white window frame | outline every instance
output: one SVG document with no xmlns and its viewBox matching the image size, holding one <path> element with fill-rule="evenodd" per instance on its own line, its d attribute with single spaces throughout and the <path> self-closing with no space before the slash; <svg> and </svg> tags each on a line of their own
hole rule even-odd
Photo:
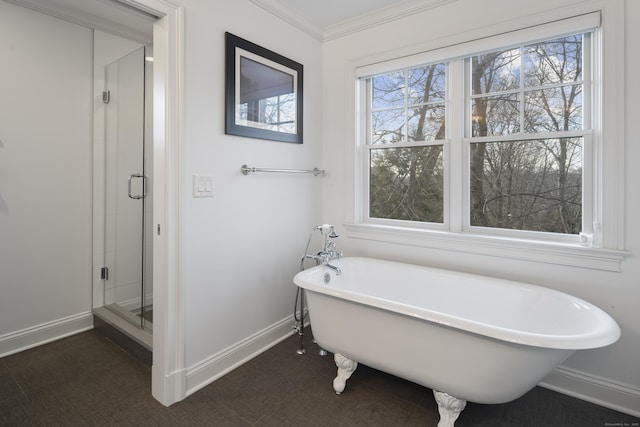
<svg viewBox="0 0 640 427">
<path fill-rule="evenodd" d="M 416 246 L 503 257 L 523 260 L 614 271 L 618 271 L 625 255 L 623 234 L 624 190 L 624 121 L 623 116 L 624 48 L 623 7 L 605 2 L 596 2 L 598 7 L 588 9 L 577 7 L 563 11 L 563 16 L 547 16 L 544 22 L 531 22 L 521 30 L 507 31 L 496 27 L 482 29 L 483 34 L 465 42 L 441 39 L 440 46 L 429 46 L 420 53 L 409 54 L 400 58 L 366 58 L 354 64 L 351 76 L 355 81 L 354 98 L 357 123 L 353 132 L 356 143 L 353 149 L 354 171 L 353 200 L 346 228 L 350 237 Z M 367 133 L 364 107 L 366 100 L 363 79 L 370 76 L 423 65 L 466 57 L 483 52 L 593 30 L 592 85 L 583 89 L 590 92 L 594 114 L 592 121 L 593 135 L 587 132 L 584 138 L 584 186 L 583 215 L 587 219 L 581 236 L 556 236 L 557 233 L 519 232 L 470 226 L 468 216 L 468 145 L 472 138 L 465 137 L 464 123 L 448 126 L 446 140 L 435 141 L 444 145 L 445 177 L 445 208 L 443 225 L 368 218 L 368 150 L 364 144 Z M 463 61 L 451 61 L 450 67 L 461 67 L 449 71 L 447 84 L 447 112 L 465 117 L 464 87 L 449 77 L 456 73 L 464 73 Z M 551 235 L 541 239 L 541 235 Z"/>
</svg>

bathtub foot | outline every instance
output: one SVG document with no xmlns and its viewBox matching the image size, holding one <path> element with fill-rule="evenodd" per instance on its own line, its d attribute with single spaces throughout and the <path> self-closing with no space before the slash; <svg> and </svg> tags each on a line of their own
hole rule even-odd
<svg viewBox="0 0 640 427">
<path fill-rule="evenodd" d="M 354 361 L 340 354 L 336 353 L 334 355 L 334 360 L 337 367 L 338 368 L 337 375 L 333 382 L 333 386 L 336 394 L 340 394 L 344 391 L 346 384 L 347 379 L 349 379 L 358 366 L 357 362 Z"/>
<path fill-rule="evenodd" d="M 440 427 L 453 427 L 456 420 L 466 405 L 466 400 L 456 398 L 446 393 L 433 390 L 434 397 L 438 405 L 438 409 L 440 416 L 440 420 L 437 426 Z"/>
</svg>

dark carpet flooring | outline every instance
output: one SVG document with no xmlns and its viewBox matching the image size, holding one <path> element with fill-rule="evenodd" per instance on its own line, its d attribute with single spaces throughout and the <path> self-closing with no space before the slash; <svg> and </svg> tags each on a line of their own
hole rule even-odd
<svg viewBox="0 0 640 427">
<path fill-rule="evenodd" d="M 436 426 L 438 418 L 437 408 L 430 390 L 361 365 L 348 382 L 346 391 L 338 397 L 331 388 L 335 370 L 332 356 L 318 356 L 317 346 L 309 342 L 306 355 L 296 355 L 297 336 L 293 336 L 179 403 L 166 408 L 152 398 L 150 392 L 150 369 L 97 331 L 93 330 L 0 359 L 0 426 L 293 426 L 422 426 Z M 557 426 L 639 426 L 639 419 L 538 387 L 516 401 L 501 405 L 482 405 L 469 403 L 456 423 L 456 427 L 475 426 L 499 427 L 524 426 L 538 427 Z"/>
</svg>

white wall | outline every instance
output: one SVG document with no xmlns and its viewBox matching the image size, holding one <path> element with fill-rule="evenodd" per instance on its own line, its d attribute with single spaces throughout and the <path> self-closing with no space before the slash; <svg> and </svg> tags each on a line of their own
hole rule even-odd
<svg viewBox="0 0 640 427">
<path fill-rule="evenodd" d="M 180 257 L 181 285 L 183 295 L 185 343 L 184 354 L 187 373 L 187 392 L 192 392 L 259 348 L 249 343 L 265 336 L 264 344 L 291 332 L 293 324 L 291 319 L 295 292 L 292 277 L 296 273 L 309 232 L 321 220 L 322 177 L 293 174 L 264 174 L 242 175 L 239 168 L 244 164 L 255 167 L 307 169 L 322 167 L 321 150 L 322 139 L 321 102 L 321 44 L 246 0 L 224 0 L 213 2 L 184 0 L 186 33 L 184 114 L 185 135 L 181 149 Z M 303 64 L 304 69 L 304 144 L 291 144 L 224 135 L 224 36 L 225 30 Z M 192 198 L 192 175 L 213 176 L 213 198 Z"/>
<path fill-rule="evenodd" d="M 43 341 L 92 326 L 91 305 L 91 145 L 92 32 L 86 28 L 71 24 L 6 3 L 0 2 L 0 155 L 0 356 Z"/>
<path fill-rule="evenodd" d="M 620 272 L 609 272 L 497 258 L 488 254 L 484 256 L 345 238 L 340 241 L 348 255 L 367 255 L 526 281 L 561 290 L 588 300 L 611 314 L 622 328 L 622 336 L 618 342 L 606 348 L 580 351 L 565 362 L 562 368 L 546 380 L 548 385 L 587 399 L 638 415 L 640 406 L 640 366 L 637 362 L 640 351 L 640 282 L 640 265 L 636 254 L 640 247 L 640 227 L 635 219 L 640 208 L 637 191 L 633 183 L 640 181 L 640 171 L 632 160 L 640 158 L 640 148 L 635 137 L 634 118 L 640 116 L 640 107 L 636 101 L 640 93 L 636 76 L 640 61 L 636 53 L 640 32 L 640 5 L 634 1 L 626 1 L 626 133 L 627 137 L 626 150 L 626 248 L 632 254 L 623 261 Z M 542 0 L 534 2 L 515 2 L 508 0 L 458 0 L 447 5 L 325 43 L 323 47 L 323 111 L 324 135 L 323 142 L 324 166 L 334 173 L 324 183 L 323 221 L 336 224 L 353 222 L 348 216 L 351 192 L 348 187 L 353 171 L 351 152 L 354 116 L 350 101 L 344 94 L 353 93 L 353 66 L 364 58 L 381 59 L 416 52 L 419 45 L 433 44 L 469 31 L 580 2 L 573 0 Z"/>
</svg>

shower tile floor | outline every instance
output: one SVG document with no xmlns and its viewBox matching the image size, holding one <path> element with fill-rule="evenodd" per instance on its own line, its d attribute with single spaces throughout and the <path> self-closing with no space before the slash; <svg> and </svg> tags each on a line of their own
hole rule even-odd
<svg viewBox="0 0 640 427">
<path fill-rule="evenodd" d="M 406 426 L 435 427 L 439 418 L 431 390 L 361 365 L 348 382 L 346 391 L 340 396 L 334 394 L 331 383 L 336 371 L 331 356 L 321 357 L 307 335 L 307 355 L 296 355 L 297 336 L 293 336 L 180 402 L 166 408 L 152 398 L 150 391 L 150 369 L 97 331 L 93 330 L 0 359 L 0 426 L 294 426 Z M 516 401 L 500 405 L 484 405 L 469 403 L 456 423 L 456 427 L 573 426 L 579 427 L 615 425 L 638 426 L 640 419 L 538 387 Z"/>
</svg>

